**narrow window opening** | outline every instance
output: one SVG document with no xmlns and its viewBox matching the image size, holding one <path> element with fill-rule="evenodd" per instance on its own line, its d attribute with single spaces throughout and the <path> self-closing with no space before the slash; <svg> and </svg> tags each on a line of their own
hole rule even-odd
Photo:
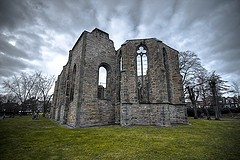
<svg viewBox="0 0 240 160">
<path fill-rule="evenodd" d="M 145 47 L 143 46 L 139 46 L 141 47 L 138 47 L 136 52 L 137 52 L 136 56 L 137 66 L 137 75 L 138 83 L 137 81 L 138 93 L 138 97 L 140 102 L 143 103 L 147 103 L 149 101 L 148 86 L 148 78 L 147 74 L 148 70 L 148 62 L 147 51 Z"/>
<path fill-rule="evenodd" d="M 72 76 L 72 84 L 70 92 L 70 101 L 73 101 L 74 97 L 74 90 L 75 86 L 76 72 L 76 65 L 74 65 Z"/>
<path fill-rule="evenodd" d="M 99 99 L 103 99 L 105 98 L 105 94 L 107 82 L 107 71 L 105 67 L 100 67 L 99 70 L 98 85 L 98 97 Z"/>
<path fill-rule="evenodd" d="M 121 96 L 120 92 L 121 90 L 121 71 L 123 71 L 123 60 L 121 51 L 120 49 L 119 60 L 119 67 L 120 71 L 118 77 L 119 82 L 118 85 L 118 90 L 117 101 L 120 102 Z"/>
<path fill-rule="evenodd" d="M 66 97 L 70 96 L 69 95 L 70 86 L 69 79 L 69 75 L 68 73 L 66 84 Z"/>
<path fill-rule="evenodd" d="M 170 80 L 171 82 L 170 78 L 169 67 L 168 61 L 168 57 L 167 52 L 165 48 L 163 48 L 163 57 L 164 67 L 166 71 L 166 76 L 167 86 L 168 100 L 170 102 L 172 102 L 172 94 Z"/>
<path fill-rule="evenodd" d="M 163 59 L 164 63 L 164 67 L 167 71 L 167 63 L 166 50 L 167 49 L 163 48 Z"/>
<path fill-rule="evenodd" d="M 123 65 L 122 56 L 120 56 L 120 71 L 124 70 L 123 69 Z"/>
</svg>

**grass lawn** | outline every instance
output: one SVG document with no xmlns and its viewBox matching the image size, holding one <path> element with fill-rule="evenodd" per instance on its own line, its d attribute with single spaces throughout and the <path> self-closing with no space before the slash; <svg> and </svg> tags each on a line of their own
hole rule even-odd
<svg viewBox="0 0 240 160">
<path fill-rule="evenodd" d="M 77 159 L 138 159 L 186 159 L 190 160 L 197 159 L 201 160 L 210 159 L 215 160 L 240 159 L 240 119 L 224 119 L 220 121 L 198 119 L 200 120 L 189 119 L 190 125 L 181 125 L 167 128 L 148 126 L 134 126 L 130 127 L 112 126 L 85 128 L 70 129 L 59 125 L 47 118 L 40 118 L 40 120 L 32 120 L 30 116 L 17 117 L 13 118 L 0 119 L 0 160 L 25 159 L 39 159 L 43 160 L 52 159 L 70 159 L 68 160 Z"/>
</svg>

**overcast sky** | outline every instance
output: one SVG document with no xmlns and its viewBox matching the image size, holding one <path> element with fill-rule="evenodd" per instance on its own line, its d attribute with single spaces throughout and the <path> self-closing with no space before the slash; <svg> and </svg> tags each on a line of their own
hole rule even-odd
<svg viewBox="0 0 240 160">
<path fill-rule="evenodd" d="M 36 70 L 56 76 L 60 73 L 68 58 L 68 52 L 73 46 L 80 35 L 84 30 L 91 31 L 96 27 L 108 33 L 113 41 L 116 50 L 128 39 L 156 37 L 161 40 L 166 44 L 180 51 L 184 51 L 189 50 L 195 52 L 199 57 L 204 67 L 210 71 L 215 71 L 228 81 L 240 81 L 240 0 L 133 0 L 30 0 L 0 0 L 0 81 L 20 72 L 24 71 L 28 72 Z"/>
</svg>

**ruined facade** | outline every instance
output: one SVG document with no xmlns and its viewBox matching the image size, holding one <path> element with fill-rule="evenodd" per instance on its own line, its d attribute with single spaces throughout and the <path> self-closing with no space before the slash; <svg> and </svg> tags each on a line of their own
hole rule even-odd
<svg viewBox="0 0 240 160">
<path fill-rule="evenodd" d="M 155 38 L 128 40 L 116 51 L 112 40 L 110 40 L 108 34 L 98 29 L 95 29 L 91 32 L 84 31 L 73 47 L 69 52 L 68 62 L 64 67 L 55 84 L 53 103 L 51 110 L 51 118 L 64 124 L 74 127 L 83 127 L 104 125 L 115 124 L 119 124 L 123 126 L 134 125 L 147 125 L 168 126 L 178 123 L 186 123 L 186 108 L 184 104 L 183 91 L 181 78 L 179 68 L 178 52 Z M 99 67 L 104 67 L 106 71 L 106 83 L 104 86 L 99 84 Z"/>
</svg>

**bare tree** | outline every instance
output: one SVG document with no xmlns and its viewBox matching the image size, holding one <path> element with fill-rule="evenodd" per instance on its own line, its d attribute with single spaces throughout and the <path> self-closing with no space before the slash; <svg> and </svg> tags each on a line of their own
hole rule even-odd
<svg viewBox="0 0 240 160">
<path fill-rule="evenodd" d="M 10 102 L 17 103 L 18 101 L 17 102 L 17 97 L 15 95 L 11 94 L 0 94 L 0 102 L 3 103 Z"/>
<path fill-rule="evenodd" d="M 184 87 L 185 89 L 189 84 L 193 84 L 193 81 L 195 84 L 195 81 L 196 77 L 203 68 L 198 57 L 194 52 L 190 51 L 186 51 L 184 52 L 180 52 L 179 55 L 179 61 L 180 72 L 182 76 L 182 79 Z"/>
<path fill-rule="evenodd" d="M 211 118 L 207 108 L 207 97 L 211 96 L 210 95 L 210 90 L 208 82 L 209 82 L 209 77 L 210 77 L 206 69 L 203 69 L 198 76 L 197 79 L 199 86 L 198 85 L 199 91 L 199 93 L 201 98 L 203 102 L 203 106 L 202 106 L 206 113 L 207 117 L 208 120 L 212 119 Z"/>
<path fill-rule="evenodd" d="M 210 117 L 207 108 L 206 110 L 207 103 L 206 99 L 208 98 L 206 97 L 212 96 L 212 105 L 214 106 L 215 112 L 215 119 L 220 119 L 220 107 L 218 101 L 219 101 L 219 97 L 223 94 L 229 92 L 228 90 L 228 86 L 226 85 L 226 81 L 222 80 L 220 75 L 216 75 L 214 71 L 211 75 L 207 73 L 207 70 L 201 65 L 200 60 L 197 55 L 193 52 L 189 51 L 184 51 L 186 52 L 180 52 L 179 54 L 180 68 L 180 72 L 182 76 L 182 81 L 183 81 L 185 97 L 190 99 L 191 102 L 194 109 L 194 118 L 197 118 L 197 108 L 196 104 L 199 97 L 201 97 L 203 101 L 203 106 L 205 109 L 207 113 L 207 118 L 210 119 Z M 235 88 L 238 90 L 236 86 Z"/>
<path fill-rule="evenodd" d="M 38 73 L 37 72 L 32 75 L 23 72 L 20 76 L 18 76 L 14 75 L 11 79 L 3 82 L 3 87 L 7 93 L 10 93 L 16 95 L 17 99 L 18 97 L 19 102 L 21 105 L 21 110 L 22 112 L 24 102 L 28 99 L 29 99 L 35 96 L 35 93 L 33 96 L 33 92 L 36 88 L 36 85 L 38 77 Z"/>
<path fill-rule="evenodd" d="M 240 99 L 240 82 L 234 81 L 233 80 L 231 87 L 231 93 L 232 91 L 235 95 L 235 99 L 234 97 L 235 104 L 236 102 L 238 107 L 239 107 Z"/>
<path fill-rule="evenodd" d="M 205 109 L 207 116 L 208 119 L 210 119 L 210 116 L 206 107 L 207 106 L 207 102 L 206 100 L 209 95 L 209 91 L 210 91 L 208 83 L 209 79 L 209 77 L 208 73 L 206 69 L 202 67 L 202 68 L 199 69 L 197 74 L 195 74 L 195 77 L 186 88 L 188 92 L 187 91 L 188 97 L 191 101 L 194 111 L 194 118 L 196 119 L 198 118 L 197 109 L 197 102 L 199 98 L 202 99 L 203 103 L 203 109 Z"/>
<path fill-rule="evenodd" d="M 42 100 L 44 104 L 43 105 L 43 109 L 44 115 L 46 112 L 46 107 L 48 104 L 51 98 L 52 97 L 48 95 L 51 88 L 52 88 L 55 77 L 53 76 L 46 76 L 44 75 L 40 72 L 36 72 L 32 74 L 25 73 L 21 73 L 20 76 L 18 76 L 14 75 L 12 78 L 7 81 L 3 81 L 3 87 L 7 93 L 10 93 L 16 95 L 21 105 L 21 111 L 28 100 L 31 100 L 31 102 L 35 102 L 38 100 Z"/>
<path fill-rule="evenodd" d="M 195 92 L 194 87 L 187 86 L 188 94 L 189 94 L 189 98 L 191 101 L 194 111 L 194 119 L 198 119 L 197 108 L 197 101 L 199 96 L 199 92 L 197 89 Z"/>
<path fill-rule="evenodd" d="M 55 81 L 55 76 L 48 76 L 41 74 L 39 74 L 38 81 L 38 88 L 40 92 L 40 96 L 43 102 L 43 115 L 44 117 L 47 111 L 47 106 L 48 106 L 50 101 L 52 97 L 52 95 L 49 95 L 49 92 L 53 85 Z"/>
<path fill-rule="evenodd" d="M 215 120 L 220 120 L 221 112 L 219 104 L 219 97 L 223 96 L 221 95 L 228 92 L 228 87 L 230 87 L 226 85 L 226 83 L 227 81 L 222 80 L 221 76 L 216 74 L 214 73 L 216 72 L 213 72 L 209 80 L 210 92 L 211 90 L 212 96 L 212 103 L 214 107 L 215 113 Z"/>
<path fill-rule="evenodd" d="M 196 54 L 194 52 L 190 51 L 186 51 L 184 52 L 180 52 L 179 54 L 179 58 L 180 64 L 179 62 L 180 68 L 180 72 L 182 76 L 182 80 L 184 87 L 184 91 L 185 97 L 190 99 L 194 112 L 194 118 L 196 119 L 198 118 L 197 109 L 197 102 L 200 95 L 200 90 L 199 85 L 206 82 L 200 82 L 198 79 L 204 70 L 205 71 L 207 70 L 203 67 L 202 66 L 200 60 Z"/>
</svg>

